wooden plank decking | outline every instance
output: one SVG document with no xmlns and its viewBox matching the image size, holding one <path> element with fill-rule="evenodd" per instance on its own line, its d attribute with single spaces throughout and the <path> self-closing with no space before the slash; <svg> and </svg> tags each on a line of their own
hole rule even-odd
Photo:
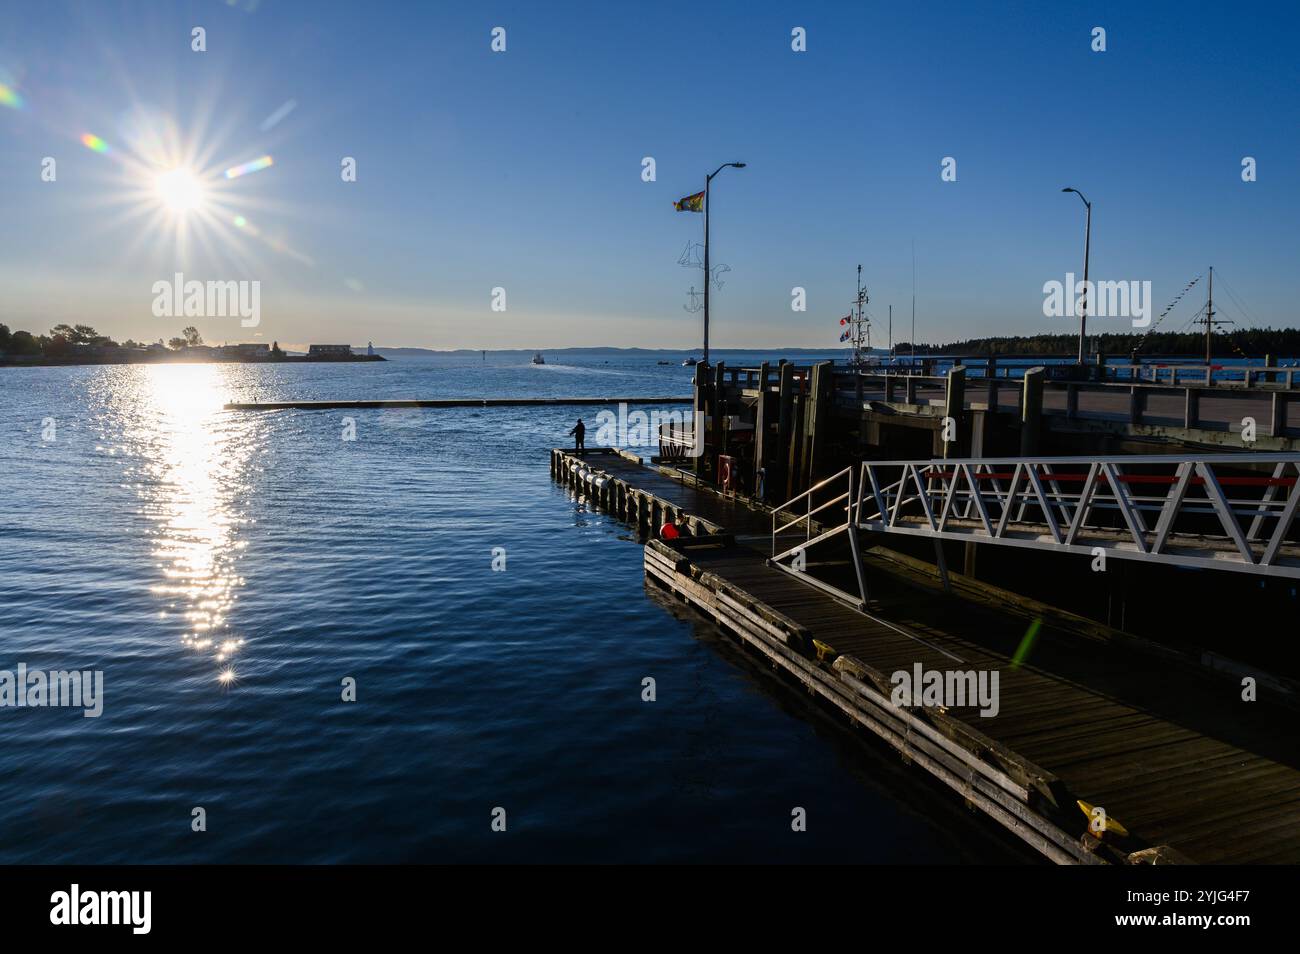
<svg viewBox="0 0 1300 954">
<path fill-rule="evenodd" d="M 1046 624 L 1024 666 L 1013 668 L 1010 661 L 1026 632 L 1022 615 L 889 583 L 881 561 L 867 560 L 874 593 L 884 594 L 865 614 L 765 560 L 770 515 L 689 485 L 622 456 L 597 452 L 579 466 L 605 475 L 602 485 L 585 487 L 605 507 L 650 527 L 676 509 L 690 513 L 710 536 L 667 544 L 653 540 L 646 548 L 647 577 L 681 596 L 1021 837 L 1057 862 L 1181 860 L 1208 863 L 1300 863 L 1300 749 L 1294 734 L 1294 711 L 1271 703 L 1260 679 L 1261 702 L 1243 702 L 1238 682 L 1125 648 L 1124 644 L 1085 640 Z M 999 712 L 983 719 L 974 708 L 896 707 L 889 705 L 890 675 L 919 663 L 926 669 L 999 672 Z M 1075 800 L 1101 806 L 1130 833 L 1098 840 L 1086 832 L 1087 820 Z M 572 456 L 556 451 L 552 472 L 573 484 Z"/>
</svg>

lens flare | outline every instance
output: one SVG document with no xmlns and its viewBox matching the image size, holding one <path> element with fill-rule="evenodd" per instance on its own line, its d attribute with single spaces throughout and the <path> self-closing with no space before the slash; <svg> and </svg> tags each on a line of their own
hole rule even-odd
<svg viewBox="0 0 1300 954">
<path fill-rule="evenodd" d="M 98 136 L 90 133 L 84 133 L 80 138 L 83 145 L 95 152 L 103 154 L 110 152 L 108 144 Z"/>
<path fill-rule="evenodd" d="M 273 159 L 269 154 L 237 166 L 226 169 L 224 174 L 227 179 L 233 179 L 254 172 L 264 169 L 273 165 Z"/>
<path fill-rule="evenodd" d="M 23 97 L 14 89 L 0 82 L 0 104 L 16 110 L 23 108 L 24 104 Z"/>
</svg>

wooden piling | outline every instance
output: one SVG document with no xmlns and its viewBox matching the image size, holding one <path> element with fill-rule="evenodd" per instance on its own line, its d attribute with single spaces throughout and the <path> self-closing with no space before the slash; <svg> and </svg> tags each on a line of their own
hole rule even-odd
<svg viewBox="0 0 1300 954">
<path fill-rule="evenodd" d="M 724 385 L 725 362 L 719 361 L 715 368 L 711 403 L 712 415 L 710 437 L 709 459 L 706 463 L 706 472 L 712 475 L 714 480 L 718 480 L 717 455 L 726 453 L 724 431 L 724 420 L 727 410 Z"/>
<path fill-rule="evenodd" d="M 966 368 L 958 363 L 948 371 L 946 391 L 944 433 L 948 432 L 950 420 L 952 424 L 951 432 L 953 440 L 943 440 L 943 459 L 953 456 L 966 456 L 958 451 L 965 444 L 964 435 L 964 426 L 966 419 L 964 400 L 966 377 Z"/>
<path fill-rule="evenodd" d="M 1043 397 L 1046 378 L 1045 368 L 1037 367 L 1027 370 L 1024 376 L 1020 426 L 1020 452 L 1022 456 L 1036 456 L 1039 450 L 1043 404 Z"/>
<path fill-rule="evenodd" d="M 784 362 L 780 366 L 777 444 L 772 458 L 774 467 L 768 478 L 768 484 L 774 494 L 784 494 L 780 499 L 788 500 L 795 494 L 790 490 L 789 469 L 789 458 L 792 441 L 793 415 L 793 368 L 791 364 Z"/>
<path fill-rule="evenodd" d="M 755 490 L 755 497 L 763 497 L 757 491 L 760 485 L 760 476 L 765 477 L 770 440 L 768 434 L 770 419 L 768 390 L 769 382 L 769 363 L 765 361 L 760 364 L 758 374 L 758 398 L 756 404 L 756 412 L 754 438 L 754 469 L 752 486 Z"/>
</svg>

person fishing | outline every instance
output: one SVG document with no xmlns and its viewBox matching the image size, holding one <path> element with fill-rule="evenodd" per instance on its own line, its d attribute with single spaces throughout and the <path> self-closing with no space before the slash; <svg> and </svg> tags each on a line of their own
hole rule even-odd
<svg viewBox="0 0 1300 954">
<path fill-rule="evenodd" d="M 576 425 L 568 434 L 575 437 L 575 453 L 585 454 L 585 445 L 584 441 L 585 435 L 585 426 L 582 420 L 578 419 Z"/>
</svg>

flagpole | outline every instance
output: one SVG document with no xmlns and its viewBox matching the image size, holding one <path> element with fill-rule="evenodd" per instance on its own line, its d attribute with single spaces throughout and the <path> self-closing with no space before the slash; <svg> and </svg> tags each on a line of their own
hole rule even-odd
<svg viewBox="0 0 1300 954">
<path fill-rule="evenodd" d="M 711 280 L 709 250 L 709 191 L 712 175 L 706 177 L 706 186 L 704 200 L 704 283 L 705 281 L 703 308 L 704 319 L 703 330 L 703 361 L 705 365 L 709 365 L 709 295 Z"/>
<path fill-rule="evenodd" d="M 706 176 L 706 188 L 704 192 L 704 279 L 705 283 L 704 296 L 704 328 L 703 359 L 706 365 L 709 361 L 709 313 L 710 298 L 709 294 L 711 279 L 709 248 L 709 201 L 711 180 L 727 167 L 744 168 L 746 164 L 742 162 L 732 162 L 721 165 L 712 173 Z"/>
</svg>

